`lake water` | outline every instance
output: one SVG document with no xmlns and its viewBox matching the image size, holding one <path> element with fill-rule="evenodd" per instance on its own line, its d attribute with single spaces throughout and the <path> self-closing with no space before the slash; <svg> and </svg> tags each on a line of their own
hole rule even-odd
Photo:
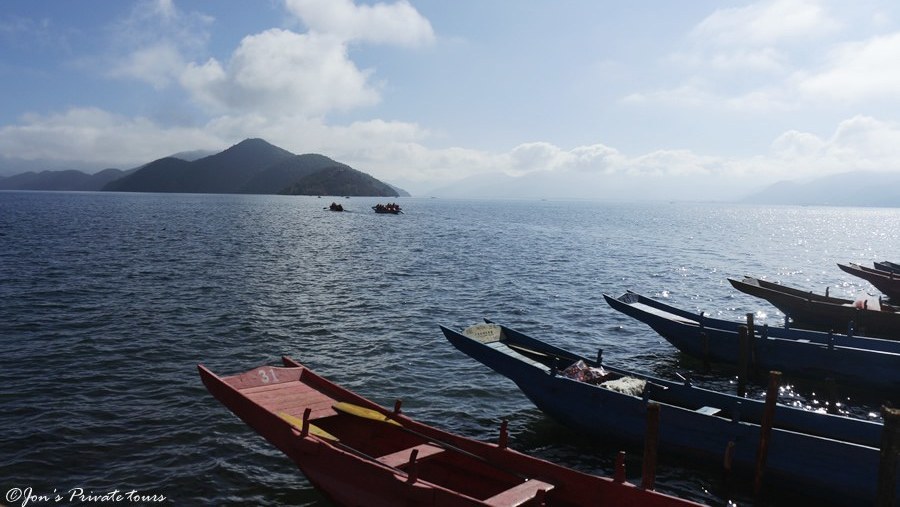
<svg viewBox="0 0 900 507">
<path fill-rule="evenodd" d="M 207 394 L 196 373 L 197 362 L 226 375 L 291 356 L 333 380 L 387 407 L 401 397 L 407 414 L 444 429 L 480 439 L 495 439 L 500 420 L 510 419 L 510 447 L 586 471 L 611 475 L 616 442 L 590 442 L 545 417 L 509 381 L 452 348 L 436 325 L 461 328 L 487 317 L 590 357 L 602 346 L 606 362 L 670 378 L 695 366 L 645 326 L 610 309 L 601 297 L 630 289 L 732 320 L 754 311 L 758 322 L 781 323 L 782 316 L 765 302 L 734 291 L 725 278 L 755 275 L 820 292 L 853 296 L 872 287 L 838 269 L 836 262 L 900 261 L 900 210 L 670 203 L 637 204 L 548 201 L 484 201 L 401 199 L 404 215 L 376 215 L 370 209 L 376 199 L 341 199 L 347 213 L 323 211 L 332 199 L 308 197 L 220 195 L 0 192 L 0 368 L 4 380 L 0 385 L 0 504 L 21 505 L 13 493 L 30 488 L 33 495 L 65 494 L 75 487 L 99 495 L 115 490 L 161 496 L 178 505 L 323 505 L 323 501 L 291 462 Z M 712 504 L 748 503 L 742 491 L 729 489 L 716 469 L 694 467 L 661 455 L 656 489 Z M 844 399 L 855 417 L 877 417 L 878 402 L 854 397 Z M 814 390 L 797 383 L 783 395 L 798 404 L 816 405 Z M 698 385 L 734 390 L 733 379 L 695 372 Z M 640 482 L 639 450 L 629 449 L 629 480 Z"/>
</svg>

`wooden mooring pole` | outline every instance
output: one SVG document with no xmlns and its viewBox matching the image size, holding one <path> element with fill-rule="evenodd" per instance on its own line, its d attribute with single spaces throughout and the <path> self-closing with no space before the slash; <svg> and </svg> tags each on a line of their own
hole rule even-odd
<svg viewBox="0 0 900 507">
<path fill-rule="evenodd" d="M 895 505 L 898 454 L 900 456 L 900 409 L 886 407 L 882 407 L 882 414 L 884 423 L 882 435 L 877 495 L 875 504 L 879 507 L 890 507 Z"/>
<path fill-rule="evenodd" d="M 746 385 L 748 374 L 750 359 L 750 341 L 748 335 L 748 330 L 747 326 L 743 325 L 739 327 L 739 353 L 738 376 L 738 388 L 737 395 L 744 398 L 746 394 Z"/>
<path fill-rule="evenodd" d="M 660 413 L 660 404 L 653 402 L 647 403 L 647 424 L 644 449 L 642 469 L 642 477 L 641 488 L 645 490 L 653 490 L 655 485 L 655 475 L 657 460 L 658 437 Z"/>
<path fill-rule="evenodd" d="M 760 426 L 760 437 L 756 459 L 756 466 L 754 480 L 754 494 L 758 495 L 761 490 L 763 477 L 767 458 L 769 444 L 770 440 L 781 377 L 781 372 L 775 371 L 771 371 L 769 375 L 769 383 L 765 401 L 764 411 Z"/>
</svg>

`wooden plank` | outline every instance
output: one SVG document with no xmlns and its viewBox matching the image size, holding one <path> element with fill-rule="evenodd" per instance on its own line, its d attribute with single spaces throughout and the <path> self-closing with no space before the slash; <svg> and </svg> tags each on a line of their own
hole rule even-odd
<svg viewBox="0 0 900 507">
<path fill-rule="evenodd" d="M 417 462 L 429 457 L 442 453 L 445 449 L 426 443 L 412 447 L 403 449 L 377 458 L 378 461 L 390 467 L 399 467 L 408 463 L 413 450 L 418 450 Z"/>
<path fill-rule="evenodd" d="M 507 507 L 512 507 L 522 505 L 533 499 L 541 491 L 546 492 L 552 490 L 554 485 L 534 479 L 528 481 L 521 483 L 494 496 L 485 500 L 485 504 L 498 507 L 502 506 Z"/>
<path fill-rule="evenodd" d="M 695 410 L 697 412 L 701 414 L 708 415 L 716 415 L 721 412 L 720 408 L 708 406 L 704 406 Z"/>
<path fill-rule="evenodd" d="M 301 412 L 306 408 L 310 408 L 312 412 L 311 417 L 315 419 L 325 417 L 338 413 L 332 409 L 333 401 L 329 400 L 322 402 L 317 402 L 313 403 L 296 400 L 289 400 L 272 403 L 262 405 L 267 409 L 274 412 L 285 412 L 292 413 L 297 411 Z"/>
<path fill-rule="evenodd" d="M 303 383 L 293 381 L 291 382 L 273 383 L 240 389 L 241 393 L 248 394 L 285 389 L 299 389 L 309 391 L 313 391 L 313 388 Z"/>
</svg>

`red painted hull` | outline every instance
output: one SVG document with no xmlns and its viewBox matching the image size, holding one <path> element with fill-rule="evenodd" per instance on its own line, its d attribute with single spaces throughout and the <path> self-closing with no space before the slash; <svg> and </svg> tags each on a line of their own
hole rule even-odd
<svg viewBox="0 0 900 507">
<path fill-rule="evenodd" d="M 200 376 L 210 393 L 261 435 L 292 459 L 315 487 L 339 505 L 393 506 L 400 505 L 547 505 L 684 506 L 697 504 L 670 496 L 640 489 L 629 483 L 583 473 L 528 456 L 507 448 L 454 435 L 414 421 L 401 413 L 395 414 L 319 376 L 289 358 L 284 358 L 284 367 L 267 366 L 232 376 L 220 377 L 200 365 Z M 392 424 L 335 410 L 336 402 L 345 402 L 386 415 L 400 424 Z M 308 409 L 309 431 L 304 433 L 302 423 L 288 422 L 281 415 L 301 418 Z M 413 448 L 418 454 L 411 460 Z M 325 430 L 324 437 L 315 430 Z"/>
</svg>

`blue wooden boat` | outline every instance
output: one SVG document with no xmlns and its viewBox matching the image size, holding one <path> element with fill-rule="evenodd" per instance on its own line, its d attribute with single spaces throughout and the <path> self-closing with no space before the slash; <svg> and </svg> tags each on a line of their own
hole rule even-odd
<svg viewBox="0 0 900 507">
<path fill-rule="evenodd" d="M 692 457 L 713 466 L 729 463 L 734 477 L 752 478 L 761 431 L 763 403 L 603 365 L 606 374 L 598 384 L 578 380 L 562 374 L 578 364 L 597 369 L 601 367 L 598 362 L 551 345 L 504 326 L 480 324 L 459 332 L 441 326 L 444 335 L 456 348 L 513 381 L 537 407 L 558 421 L 590 436 L 640 445 L 644 438 L 648 403 L 653 402 L 660 406 L 659 449 L 665 454 Z M 878 484 L 880 424 L 776 406 L 765 468 L 765 483 L 810 496 L 855 505 L 870 504 L 874 501 Z M 900 491 L 900 479 L 895 478 L 894 491 Z M 632 389 L 619 389 L 624 385 Z"/>
<path fill-rule="evenodd" d="M 875 388 L 894 395 L 900 392 L 900 342 L 870 338 L 762 326 L 754 331 L 754 337 L 750 342 L 750 366 L 759 371 L 778 370 L 789 376 L 795 376 L 820 381 L 830 377 L 838 384 L 855 388 L 864 387 Z M 683 353 L 711 362 L 738 364 L 741 354 L 738 328 L 742 323 L 707 318 L 703 315 L 687 312 L 629 291 L 617 299 L 604 294 L 604 298 L 611 307 L 646 324 Z"/>
<path fill-rule="evenodd" d="M 746 277 L 742 280 L 728 279 L 732 286 L 741 292 L 767 300 L 784 314 L 789 317 L 792 325 L 805 328 L 839 332 L 845 332 L 894 340 L 900 340 L 900 312 L 896 307 L 883 303 L 876 298 L 853 300 L 818 294 L 751 277 Z"/>
</svg>

